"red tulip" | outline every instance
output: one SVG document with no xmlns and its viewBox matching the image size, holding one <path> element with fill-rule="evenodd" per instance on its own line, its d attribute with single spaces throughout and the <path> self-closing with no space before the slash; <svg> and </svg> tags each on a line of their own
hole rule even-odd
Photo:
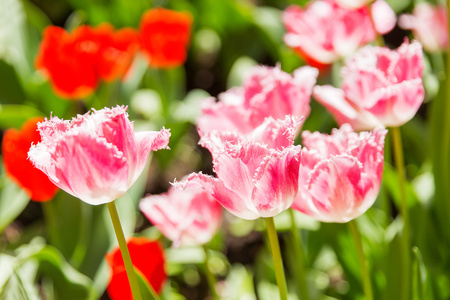
<svg viewBox="0 0 450 300">
<path fill-rule="evenodd" d="M 137 238 L 133 237 L 128 240 L 127 245 L 135 270 L 152 286 L 156 293 L 160 293 L 167 277 L 164 267 L 165 260 L 163 250 L 160 244 L 156 241 L 152 241 L 143 237 Z M 111 278 L 107 287 L 107 292 L 112 300 L 124 300 L 133 299 L 121 252 L 118 246 L 115 249 L 107 254 L 105 258 L 112 272 Z"/>
<path fill-rule="evenodd" d="M 82 98 L 87 96 L 95 90 L 100 80 L 111 81 L 123 76 L 128 69 L 138 48 L 137 39 L 137 34 L 134 30 L 127 28 L 116 31 L 107 23 L 94 28 L 89 26 L 80 26 L 70 33 L 66 32 L 63 28 L 52 26 L 47 27 L 44 32 L 42 41 L 35 62 L 36 68 L 44 72 L 51 82 L 56 93 L 62 97 L 72 99 Z"/>
<path fill-rule="evenodd" d="M 186 12 L 178 12 L 161 8 L 155 8 L 145 13 L 142 18 L 140 26 L 140 36 L 141 50 L 146 56 L 151 66 L 158 68 L 169 68 L 176 67 L 183 64 L 186 60 L 191 28 L 193 20 L 192 16 Z"/>
<path fill-rule="evenodd" d="M 37 130 L 37 123 L 45 119 L 41 117 L 36 117 L 28 120 L 23 126 L 20 131 L 16 129 L 9 129 L 5 131 L 2 144 L 3 163 L 8 176 L 25 190 L 32 200 L 37 201 L 50 201 L 58 190 L 58 189 L 48 178 L 46 174 L 34 167 L 32 163 L 28 159 L 28 152 L 32 143 L 37 143 L 42 140 Z"/>
</svg>

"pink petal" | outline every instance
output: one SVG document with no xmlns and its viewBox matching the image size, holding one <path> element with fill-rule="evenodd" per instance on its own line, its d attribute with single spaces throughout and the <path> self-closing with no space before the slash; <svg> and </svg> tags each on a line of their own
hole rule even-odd
<svg viewBox="0 0 450 300">
<path fill-rule="evenodd" d="M 371 6 L 371 12 L 376 31 L 381 34 L 385 34 L 391 31 L 395 26 L 397 19 L 395 13 L 386 1 L 382 0 L 376 0 Z"/>
<path fill-rule="evenodd" d="M 338 129 L 333 129 L 331 135 L 327 135 L 317 132 L 312 133 L 308 131 L 304 131 L 302 134 L 302 138 L 304 146 L 311 150 L 313 149 L 319 153 L 320 153 L 322 157 L 327 158 L 331 157 L 333 155 L 338 155 L 347 151 L 358 141 L 359 135 L 353 131 L 353 128 L 348 124 L 344 124 Z"/>
<path fill-rule="evenodd" d="M 134 170 L 130 170 L 131 177 L 131 184 L 134 183 L 139 176 L 142 172 L 146 164 L 150 152 L 162 149 L 170 149 L 168 146 L 170 135 L 170 131 L 164 128 L 160 131 L 149 131 L 139 132 L 135 133 L 134 139 L 136 146 L 136 161 Z"/>
<path fill-rule="evenodd" d="M 372 95 L 375 105 L 366 110 L 371 113 L 379 119 L 383 125 L 397 127 L 402 125 L 414 117 L 422 103 L 424 99 L 424 90 L 421 78 L 414 80 L 404 81 L 399 84 L 389 86 L 388 88 L 378 90 Z"/>
<path fill-rule="evenodd" d="M 240 105 L 231 105 L 220 102 L 215 103 L 213 99 L 208 99 L 204 101 L 202 108 L 202 114 L 197 119 L 197 124 L 201 137 L 204 133 L 214 130 L 237 131 L 245 134 L 249 132 L 253 129 L 249 123 L 250 114 Z"/>
<path fill-rule="evenodd" d="M 324 106 L 335 118 L 338 124 L 350 123 L 355 130 L 360 130 L 371 129 L 381 123 L 376 118 L 369 113 L 364 111 L 360 111 L 349 103 L 345 98 L 344 91 L 330 86 L 315 86 L 313 94 L 316 100 Z"/>
<path fill-rule="evenodd" d="M 397 79 L 397 82 L 401 82 L 406 80 L 417 79 L 421 79 L 424 66 L 422 46 L 418 41 L 414 41 L 410 44 L 406 41 L 398 48 L 397 52 L 399 57 L 396 64 L 393 68 L 392 72 Z"/>
<path fill-rule="evenodd" d="M 299 77 L 296 78 L 284 72 L 278 67 L 274 68 L 270 67 L 259 66 L 254 68 L 244 82 L 243 86 L 244 90 L 244 107 L 251 109 L 252 115 L 252 123 L 257 124 L 261 124 L 266 117 L 272 117 L 276 119 L 281 119 L 288 115 L 295 115 L 299 117 L 307 116 L 310 110 L 309 105 L 311 93 L 318 73 L 316 69 L 308 67 L 296 70 L 294 76 Z M 307 77 L 307 80 L 301 80 Z"/>
<path fill-rule="evenodd" d="M 293 202 L 298 192 L 298 184 L 299 168 L 301 156 L 301 147 L 291 147 L 286 149 L 281 153 L 274 153 L 266 158 L 259 170 L 255 178 L 255 188 L 252 195 L 252 201 L 259 213 L 263 217 L 272 217 L 289 208 Z"/>
<path fill-rule="evenodd" d="M 361 186 L 361 181 L 362 167 L 359 163 L 356 158 L 348 156 L 338 156 L 328 160 L 324 161 L 318 164 L 311 175 L 309 185 L 309 189 L 313 203 L 319 213 L 315 217 L 320 220 L 327 222 L 346 222 L 357 217 L 365 211 L 358 210 L 363 201 L 370 201 L 371 205 L 376 198 L 364 200 L 363 190 L 368 189 L 364 186 Z"/>
<path fill-rule="evenodd" d="M 193 173 L 188 176 L 187 180 L 183 182 L 177 183 L 176 186 L 182 187 L 186 185 L 188 182 L 193 181 L 198 183 L 227 210 L 234 215 L 243 219 L 251 220 L 259 218 L 260 216 L 251 202 L 249 197 L 248 199 L 242 198 L 232 190 L 228 189 L 221 180 L 201 173 Z"/>
<path fill-rule="evenodd" d="M 266 118 L 263 124 L 257 127 L 248 137 L 250 139 L 256 142 L 264 144 L 268 146 L 268 148 L 282 150 L 282 149 L 293 145 L 295 137 L 300 130 L 303 121 L 296 117 L 287 115 L 283 120 L 276 120 L 271 117 Z"/>
<path fill-rule="evenodd" d="M 409 29 L 413 31 L 415 36 L 421 43 L 426 50 L 430 52 L 438 52 L 447 49 L 448 45 L 448 20 L 446 7 L 443 5 L 434 6 L 428 3 L 423 2 L 416 5 L 413 11 L 413 15 L 405 14 L 401 15 L 399 19 L 399 26 L 405 29 Z"/>
<path fill-rule="evenodd" d="M 106 108 L 80 115 L 70 121 L 64 121 L 54 117 L 44 122 L 39 124 L 38 128 L 43 139 L 38 145 L 32 147 L 29 152 L 29 158 L 36 166 L 49 176 L 52 181 L 67 192 L 90 204 L 100 204 L 112 201 L 124 194 L 142 172 L 150 151 L 168 147 L 167 145 L 170 134 L 165 128 L 160 132 L 143 132 L 135 135 L 133 125 L 128 119 L 126 107 L 118 106 L 110 109 Z"/>
<path fill-rule="evenodd" d="M 62 189 L 89 204 L 98 205 L 112 201 L 121 196 L 127 191 L 128 167 L 122 152 L 115 147 L 107 143 L 106 140 L 84 132 L 77 132 L 73 134 L 67 134 L 56 143 L 53 149 L 49 149 L 39 144 L 29 151 L 29 156 L 34 165 L 48 175 L 50 180 L 56 185 Z M 38 152 L 49 151 L 50 156 Z M 43 161 L 38 161 L 43 157 L 47 158 Z"/>
<path fill-rule="evenodd" d="M 225 152 L 213 154 L 214 159 L 213 163 L 214 165 L 214 171 L 228 189 L 234 191 L 241 198 L 246 199 L 250 199 L 254 188 L 253 177 L 256 171 L 263 159 L 267 154 L 268 151 L 263 147 L 257 145 L 249 144 L 242 147 L 238 145 L 235 152 L 231 149 L 226 149 Z"/>
<path fill-rule="evenodd" d="M 139 205 L 140 209 L 158 230 L 171 240 L 174 241 L 174 245 L 200 245 L 209 242 L 219 228 L 222 217 L 222 206 L 204 190 L 202 189 L 201 185 L 194 187 L 190 186 L 183 190 L 173 187 L 170 188 L 167 194 L 159 195 L 152 195 L 142 199 Z"/>
</svg>

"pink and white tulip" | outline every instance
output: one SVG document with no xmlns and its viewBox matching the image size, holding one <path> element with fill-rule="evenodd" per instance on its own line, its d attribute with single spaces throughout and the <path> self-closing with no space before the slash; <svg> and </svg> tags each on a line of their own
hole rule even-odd
<svg viewBox="0 0 450 300">
<path fill-rule="evenodd" d="M 304 120 L 293 116 L 288 115 L 283 119 L 278 119 L 276 120 L 271 117 L 267 117 L 263 123 L 247 135 L 243 135 L 233 131 L 224 131 L 214 130 L 207 132 L 199 142 L 202 146 L 206 148 L 213 154 L 221 151 L 225 148 L 226 144 L 235 144 L 244 143 L 250 141 L 264 145 L 270 149 L 282 150 L 284 148 L 292 146 L 302 124 Z"/>
<path fill-rule="evenodd" d="M 299 146 L 291 146 L 278 150 L 246 138 L 230 138 L 228 133 L 216 131 L 201 138 L 201 143 L 212 151 L 214 171 L 218 178 L 200 173 L 194 173 L 189 176 L 186 181 L 176 184 L 182 187 L 191 182 L 197 182 L 208 192 L 225 208 L 231 213 L 241 218 L 249 220 L 261 217 L 272 217 L 289 208 L 297 194 L 298 188 L 298 180 L 301 149 Z"/>
<path fill-rule="evenodd" d="M 330 0 L 313 0 L 304 8 L 294 5 L 287 8 L 283 14 L 282 18 L 287 31 L 284 37 L 285 43 L 292 48 L 310 64 L 318 67 L 330 64 L 343 57 L 346 57 L 352 54 L 360 47 L 375 40 L 377 32 L 381 34 L 387 33 L 395 26 L 396 20 L 395 14 L 386 2 L 379 0 L 374 3 L 372 9 L 372 18 L 369 10 L 366 6 L 356 9 L 340 6 L 336 1 Z"/>
<path fill-rule="evenodd" d="M 34 166 L 43 171 L 56 186 L 87 203 L 97 205 L 110 202 L 125 194 L 144 169 L 150 151 L 167 148 L 170 135 L 169 130 L 139 132 L 135 133 L 133 123 L 129 121 L 126 111 L 127 107 L 106 108 L 82 115 L 67 121 L 54 117 L 38 124 L 38 128 L 42 141 L 30 148 L 28 155 Z"/>
<path fill-rule="evenodd" d="M 263 123 L 266 117 L 272 117 L 275 119 L 284 119 L 286 115 L 292 115 L 300 117 L 307 117 L 310 112 L 309 104 L 312 91 L 315 84 L 318 73 L 316 69 L 309 67 L 303 67 L 294 71 L 292 76 L 284 72 L 278 67 L 271 67 L 257 66 L 252 69 L 249 75 L 244 81 L 242 87 L 235 87 L 219 95 L 219 101 L 217 102 L 212 98 L 206 100 L 203 105 L 201 115 L 197 120 L 200 136 L 212 130 L 233 131 L 242 134 L 248 134 Z"/>
<path fill-rule="evenodd" d="M 343 78 L 341 90 L 330 86 L 316 86 L 314 90 L 314 97 L 332 113 L 339 124 L 350 123 L 355 130 L 369 130 L 379 125 L 396 127 L 402 125 L 414 117 L 424 99 L 424 89 L 422 81 L 423 61 L 423 53 L 420 43 L 414 41 L 410 44 L 406 42 L 396 50 L 391 50 L 386 48 L 367 46 L 362 49 L 347 61 L 341 72 Z"/>
<path fill-rule="evenodd" d="M 383 169 L 384 158 L 383 154 L 384 146 L 384 139 L 387 132 L 384 128 L 378 127 L 372 132 L 355 133 L 349 124 L 343 124 L 339 130 L 334 129 L 331 135 L 317 133 L 303 132 L 302 136 L 305 147 L 302 151 L 302 161 L 299 179 L 299 193 L 291 207 L 318 220 L 326 222 L 347 222 L 359 216 L 372 206 L 379 192 Z"/>
<path fill-rule="evenodd" d="M 404 29 L 408 29 L 413 31 L 415 38 L 419 40 L 425 49 L 430 52 L 437 52 L 442 51 L 448 48 L 448 20 L 446 7 L 443 5 L 434 6 L 426 2 L 417 4 L 414 9 L 412 14 L 404 14 L 399 17 L 399 26 Z"/>
<path fill-rule="evenodd" d="M 198 184 L 193 183 L 183 190 L 173 187 L 170 188 L 166 194 L 158 195 L 150 195 L 140 201 L 139 208 L 155 227 L 165 236 L 174 242 L 174 246 L 187 245 L 202 245 L 208 243 L 219 229 L 222 219 L 222 207 L 215 199 Z"/>
</svg>

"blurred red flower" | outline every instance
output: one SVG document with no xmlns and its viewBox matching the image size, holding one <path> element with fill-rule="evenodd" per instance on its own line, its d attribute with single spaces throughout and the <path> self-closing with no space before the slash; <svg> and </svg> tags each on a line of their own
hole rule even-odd
<svg viewBox="0 0 450 300">
<path fill-rule="evenodd" d="M 167 68 L 176 67 L 183 64 L 186 60 L 191 28 L 193 20 L 192 14 L 185 12 L 178 12 L 161 8 L 155 8 L 145 13 L 142 17 L 140 27 L 140 39 L 141 49 L 149 61 L 150 66 L 158 68 Z"/>
<path fill-rule="evenodd" d="M 23 188 L 32 200 L 41 202 L 51 200 L 58 189 L 48 178 L 46 174 L 34 167 L 32 163 L 28 159 L 28 152 L 32 143 L 37 143 L 41 141 L 41 137 L 37 129 L 37 123 L 45 119 L 41 117 L 36 117 L 28 120 L 20 130 L 14 129 L 9 129 L 5 131 L 2 143 L 3 162 L 7 176 Z"/>
<path fill-rule="evenodd" d="M 162 247 L 157 241 L 153 241 L 143 237 L 138 238 L 134 237 L 128 239 L 127 246 L 129 250 L 133 265 L 143 278 L 147 280 L 158 294 L 161 292 L 163 285 L 167 278 L 167 275 L 164 268 L 165 261 Z M 106 255 L 106 260 L 112 271 L 112 275 L 107 288 L 107 292 L 112 300 L 122 300 L 133 299 L 121 252 L 118 246 L 115 249 Z"/>
<path fill-rule="evenodd" d="M 69 33 L 62 28 L 54 26 L 49 26 L 44 30 L 43 37 L 35 62 L 35 68 L 44 72 L 51 82 L 56 93 L 62 97 L 71 99 L 84 98 L 94 91 L 100 80 L 111 81 L 123 76 L 129 67 L 135 54 L 138 49 L 137 34 L 133 29 L 127 28 L 116 31 L 110 24 L 103 24 L 95 28 L 85 25 L 76 28 L 73 32 Z"/>
</svg>

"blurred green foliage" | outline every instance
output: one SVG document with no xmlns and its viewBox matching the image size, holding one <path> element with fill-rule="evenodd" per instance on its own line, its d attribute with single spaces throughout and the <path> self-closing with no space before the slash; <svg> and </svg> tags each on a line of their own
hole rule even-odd
<svg viewBox="0 0 450 300">
<path fill-rule="evenodd" d="M 218 94 L 241 83 L 245 73 L 251 66 L 258 64 L 274 65 L 279 62 L 283 70 L 291 72 L 303 64 L 302 60 L 283 43 L 282 11 L 292 3 L 303 5 L 307 1 L 185 0 L 158 1 L 92 0 L 0 0 L 0 129 L 18 128 L 30 117 L 56 115 L 63 118 L 70 118 L 89 109 L 120 104 L 129 105 L 129 112 L 137 130 L 171 128 L 170 151 L 157 152 L 138 181 L 126 195 L 116 201 L 126 236 L 135 234 L 161 239 L 166 247 L 167 268 L 171 279 L 163 292 L 167 299 L 203 299 L 206 295 L 206 280 L 199 266 L 204 260 L 202 248 L 170 249 L 170 243 L 158 234 L 138 211 L 138 201 L 146 193 L 164 192 L 175 177 L 179 179 L 190 172 L 200 170 L 211 173 L 210 156 L 196 145 L 198 138 L 194 126 L 201 99 Z M 110 275 L 103 256 L 117 243 L 105 206 L 90 206 L 60 191 L 51 202 L 41 204 L 31 203 L 24 193 L 6 177 L 2 169 L 0 187 L 0 299 L 108 299 L 104 292 Z M 148 69 L 142 58 L 136 59 L 132 78 L 123 84 L 103 84 L 93 96 L 79 101 L 68 101 L 55 95 L 49 83 L 33 66 L 43 29 L 52 23 L 70 30 L 81 24 L 97 25 L 107 21 L 117 28 L 129 26 L 137 29 L 143 11 L 157 6 L 188 11 L 195 17 L 188 60 L 183 67 L 167 70 Z M 413 254 L 413 299 L 450 299 L 450 231 L 448 226 L 450 185 L 444 178 L 450 178 L 450 166 L 441 164 L 442 158 L 450 153 L 442 153 L 441 134 L 445 125 L 443 67 L 445 59 L 441 57 L 431 57 L 424 81 L 428 99 L 417 117 L 402 128 L 408 177 L 407 189 L 411 219 Z M 267 238 L 259 221 L 242 221 L 227 215 L 223 231 L 211 243 L 215 265 L 214 272 L 220 281 L 218 287 L 225 299 L 276 299 L 277 291 Z M 346 225 L 320 223 L 298 214 L 297 219 L 306 254 L 307 281 L 312 299 L 362 299 L 362 286 L 353 241 Z M 373 208 L 358 219 L 369 264 L 376 299 L 398 299 L 402 259 L 400 250 L 402 219 L 398 216 L 399 200 L 398 180 L 388 148 L 381 193 Z M 304 126 L 305 130 L 328 132 L 335 126 L 333 119 L 316 101 L 311 102 L 312 111 Z M 275 220 L 280 233 L 288 278 L 296 258 L 290 247 L 290 219 L 281 213 Z M 411 0 L 388 1 L 397 13 L 413 9 Z M 288 280 L 289 291 L 291 299 L 298 299 L 294 280 Z M 319 78 L 320 83 L 329 82 L 332 77 Z"/>
</svg>

